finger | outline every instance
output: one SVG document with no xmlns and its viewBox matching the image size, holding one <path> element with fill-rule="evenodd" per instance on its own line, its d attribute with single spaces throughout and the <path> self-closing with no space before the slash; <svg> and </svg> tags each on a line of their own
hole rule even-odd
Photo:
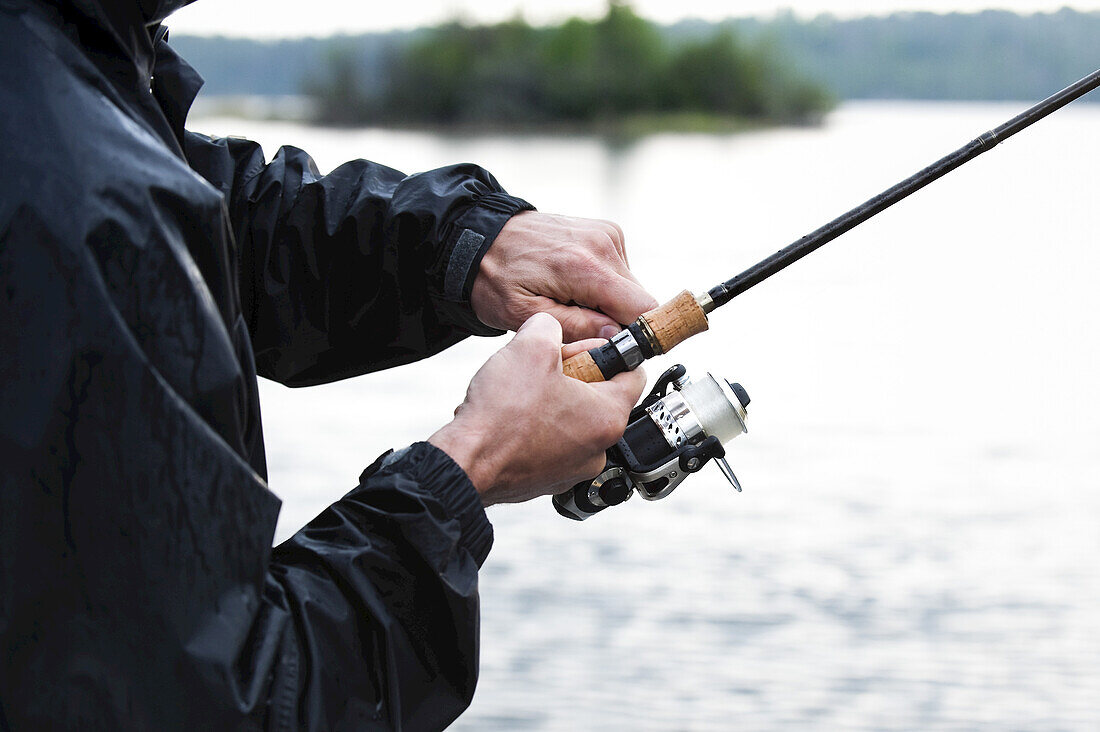
<svg viewBox="0 0 1100 732">
<path fill-rule="evenodd" d="M 616 321 L 607 315 L 589 308 L 563 304 L 547 298 L 541 298 L 537 305 L 543 312 L 548 313 L 561 324 L 564 340 L 568 342 L 601 337 L 601 331 L 608 329 L 612 335 L 622 329 Z"/>
<path fill-rule="evenodd" d="M 580 292 L 580 296 L 575 299 L 606 314 L 617 323 L 631 323 L 641 314 L 658 306 L 658 302 L 636 280 L 613 273 L 607 273 L 601 278 L 593 274 L 574 285 Z"/>
<path fill-rule="evenodd" d="M 611 400 L 625 414 L 636 405 L 646 387 L 646 377 L 643 367 L 638 367 L 631 371 L 627 371 L 616 375 L 609 381 L 596 385 L 606 397 Z"/>
<path fill-rule="evenodd" d="M 556 263 L 554 293 L 554 297 L 561 302 L 575 302 L 600 310 L 622 323 L 633 321 L 640 314 L 657 306 L 657 301 L 641 285 L 622 257 L 613 249 L 611 236 L 604 236 L 605 245 L 592 247 L 586 252 L 580 252 L 570 259 Z"/>
<path fill-rule="evenodd" d="M 603 424 L 601 430 L 601 442 L 607 447 L 622 437 L 627 426 L 630 412 L 639 400 L 647 382 L 643 368 L 638 368 L 634 370 L 618 374 L 609 381 L 582 385 L 595 391 L 603 405 L 599 412 L 603 418 Z"/>
<path fill-rule="evenodd" d="M 598 338 L 593 338 L 565 344 L 562 348 L 562 356 L 564 360 L 578 354 L 601 346 L 606 343 L 606 339 Z"/>
</svg>

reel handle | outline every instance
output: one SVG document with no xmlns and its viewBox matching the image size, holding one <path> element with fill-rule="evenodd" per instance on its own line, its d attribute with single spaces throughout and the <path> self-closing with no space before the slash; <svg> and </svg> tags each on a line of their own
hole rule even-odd
<svg viewBox="0 0 1100 732">
<path fill-rule="evenodd" d="M 609 380 L 619 373 L 636 368 L 645 359 L 664 353 L 693 335 L 706 331 L 708 327 L 707 304 L 714 305 L 708 295 L 698 298 L 686 289 L 669 301 L 645 313 L 606 344 L 566 359 L 562 366 L 565 375 L 590 383 Z"/>
</svg>

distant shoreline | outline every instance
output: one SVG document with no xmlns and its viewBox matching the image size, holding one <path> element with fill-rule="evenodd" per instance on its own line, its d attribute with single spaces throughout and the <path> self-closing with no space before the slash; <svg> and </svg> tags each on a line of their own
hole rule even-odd
<svg viewBox="0 0 1100 732">
<path fill-rule="evenodd" d="M 375 121 L 357 125 L 337 125 L 316 121 L 314 104 L 309 97 L 289 95 L 214 95 L 206 96 L 200 95 L 191 110 L 190 119 L 229 118 L 262 122 L 298 124 L 318 129 L 349 130 L 370 129 L 425 133 L 457 137 L 504 135 L 513 136 L 564 136 L 591 135 L 628 139 L 663 133 L 684 134 L 733 134 L 773 129 L 789 129 L 821 127 L 831 116 L 847 107 L 863 105 L 918 105 L 922 106 L 987 105 L 1024 109 L 1038 99 L 993 100 L 983 99 L 962 100 L 954 99 L 906 99 L 882 98 L 841 100 L 835 109 L 809 124 L 796 124 L 697 114 L 638 115 L 620 120 L 598 120 L 587 123 L 553 123 L 498 125 L 473 123 L 453 125 Z"/>
<path fill-rule="evenodd" d="M 385 129 L 455 135 L 511 134 L 566 135 L 591 134 L 628 138 L 660 133 L 728 134 L 780 127 L 812 127 L 822 125 L 827 113 L 814 120 L 796 124 L 714 114 L 686 112 L 631 115 L 616 119 L 598 119 L 587 122 L 549 122 L 506 124 L 478 123 L 440 124 L 380 120 L 354 125 L 338 125 L 316 120 L 316 103 L 305 95 L 214 95 L 198 97 L 191 111 L 191 118 L 228 117 L 257 121 L 285 122 L 332 129 Z"/>
</svg>

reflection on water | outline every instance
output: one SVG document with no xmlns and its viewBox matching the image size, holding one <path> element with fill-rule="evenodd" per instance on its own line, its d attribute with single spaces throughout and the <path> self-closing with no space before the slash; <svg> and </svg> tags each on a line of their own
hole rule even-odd
<svg viewBox="0 0 1100 732">
<path fill-rule="evenodd" d="M 711 332 L 677 348 L 676 362 L 743 382 L 751 394 L 750 433 L 732 444 L 730 460 L 746 488 L 739 496 L 709 467 L 660 504 L 635 501 L 581 524 L 560 520 L 546 501 L 490 510 L 498 538 L 483 572 L 482 677 L 474 704 L 456 729 L 973 729 L 1094 729 L 1100 726 L 1100 314 L 1099 107 L 1080 104 L 1060 112 L 714 313 Z M 207 119 L 195 129 L 254 137 L 272 153 L 283 142 L 310 149 L 323 169 L 361 155 L 410 171 L 462 160 L 483 162 L 508 188 L 546 210 L 615 219 L 626 229 L 634 269 L 662 301 L 684 288 L 704 290 L 1014 114 L 1025 105 L 879 104 L 846 105 L 821 129 L 773 130 L 735 136 L 655 136 L 624 146 L 567 137 L 449 138 L 381 131 L 323 131 L 291 125 Z M 449 418 L 474 370 L 502 341 L 477 339 L 421 364 L 325 387 L 294 391 L 262 385 L 273 489 L 285 499 L 280 540 L 353 485 L 360 470 L 384 449 L 424 437 Z M 667 357 L 648 368 L 652 378 L 673 361 Z"/>
</svg>

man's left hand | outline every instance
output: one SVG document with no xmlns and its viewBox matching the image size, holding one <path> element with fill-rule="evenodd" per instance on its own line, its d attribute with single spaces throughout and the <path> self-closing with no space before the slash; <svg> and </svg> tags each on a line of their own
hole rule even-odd
<svg viewBox="0 0 1100 732">
<path fill-rule="evenodd" d="M 547 311 L 561 324 L 565 342 L 597 337 L 609 338 L 644 312 L 656 307 L 658 303 L 639 283 L 629 269 L 622 230 L 611 222 L 530 212 L 524 212 L 511 217 L 484 256 L 471 294 L 471 304 L 476 315 L 484 323 L 493 327 L 515 330 L 533 314 Z"/>
</svg>

